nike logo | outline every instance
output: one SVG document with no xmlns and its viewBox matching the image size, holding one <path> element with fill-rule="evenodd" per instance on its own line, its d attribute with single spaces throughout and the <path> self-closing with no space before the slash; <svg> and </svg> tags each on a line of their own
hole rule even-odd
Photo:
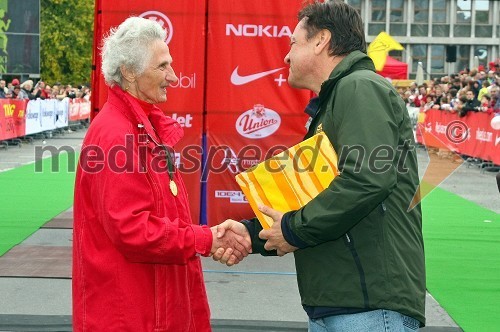
<svg viewBox="0 0 500 332">
<path fill-rule="evenodd" d="M 253 74 L 245 76 L 240 76 L 238 73 L 238 65 L 234 70 L 231 75 L 231 83 L 235 85 L 243 85 L 251 82 L 271 74 L 281 70 L 286 67 L 283 67 L 263 72 Z"/>
</svg>

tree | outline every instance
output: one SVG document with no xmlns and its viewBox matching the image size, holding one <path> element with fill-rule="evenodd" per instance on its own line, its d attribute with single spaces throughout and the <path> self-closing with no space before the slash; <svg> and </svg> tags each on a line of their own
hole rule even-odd
<svg viewBox="0 0 500 332">
<path fill-rule="evenodd" d="M 51 84 L 58 81 L 64 84 L 78 84 L 90 82 L 91 73 L 94 17 L 94 0 L 41 0 L 41 48 L 40 52 L 41 64 L 41 78 Z"/>
</svg>

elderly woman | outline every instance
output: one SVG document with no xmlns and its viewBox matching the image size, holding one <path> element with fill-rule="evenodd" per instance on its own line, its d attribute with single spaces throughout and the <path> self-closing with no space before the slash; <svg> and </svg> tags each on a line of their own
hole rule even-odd
<svg viewBox="0 0 500 332">
<path fill-rule="evenodd" d="M 189 210 L 186 189 L 171 157 L 172 148 L 184 134 L 176 121 L 164 115 L 155 104 L 167 101 L 167 88 L 178 80 L 172 67 L 172 58 L 165 40 L 166 33 L 157 22 L 132 16 L 110 32 L 104 43 L 102 51 L 102 72 L 109 88 L 107 102 L 91 124 L 83 144 L 75 185 L 73 255 L 73 329 L 77 331 L 210 331 L 210 313 L 202 273 L 200 258 L 225 249 L 232 253 L 232 263 L 238 262 L 251 251 L 250 239 L 235 235 L 219 238 L 215 237 L 216 229 L 193 224 Z"/>
<path fill-rule="evenodd" d="M 41 96 L 40 95 L 40 91 L 37 87 L 34 91 L 33 88 L 33 81 L 31 80 L 27 80 L 20 85 L 20 90 L 19 94 L 17 98 L 20 99 L 27 99 L 31 100 L 36 99 Z"/>
</svg>

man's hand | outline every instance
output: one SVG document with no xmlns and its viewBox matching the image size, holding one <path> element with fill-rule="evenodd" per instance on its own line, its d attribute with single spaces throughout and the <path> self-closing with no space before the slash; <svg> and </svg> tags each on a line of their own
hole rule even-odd
<svg viewBox="0 0 500 332">
<path fill-rule="evenodd" d="M 250 236 L 244 225 L 234 220 L 229 219 L 219 225 L 211 227 L 213 235 L 213 241 L 211 253 L 214 260 L 230 266 L 238 263 L 252 251 L 251 246 L 251 241 Z"/>
<path fill-rule="evenodd" d="M 291 245 L 286 241 L 282 233 L 281 226 L 281 220 L 284 214 L 265 205 L 260 205 L 259 210 L 264 214 L 272 218 L 274 222 L 271 228 L 262 230 L 259 234 L 260 239 L 267 240 L 264 246 L 265 250 L 277 250 L 277 254 L 280 256 L 283 256 L 288 253 L 297 250 L 298 248 Z"/>
</svg>

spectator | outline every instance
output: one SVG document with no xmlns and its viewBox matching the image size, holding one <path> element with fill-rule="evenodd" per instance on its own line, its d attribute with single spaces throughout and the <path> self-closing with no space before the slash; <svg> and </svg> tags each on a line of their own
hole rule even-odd
<svg viewBox="0 0 500 332">
<path fill-rule="evenodd" d="M 20 87 L 21 87 L 20 93 L 18 97 L 20 99 L 27 99 L 32 100 L 36 99 L 40 97 L 40 90 L 41 89 L 37 88 L 33 91 L 35 93 L 32 93 L 33 86 L 33 82 L 32 80 L 28 80 L 24 82 L 23 82 Z"/>
<path fill-rule="evenodd" d="M 461 112 L 458 114 L 462 117 L 465 116 L 468 112 L 472 111 L 473 112 L 477 112 L 481 110 L 481 105 L 480 101 L 476 98 L 473 91 L 467 91 L 466 95 L 467 99 L 467 100 L 463 106 Z"/>
<path fill-rule="evenodd" d="M 452 110 L 452 106 L 451 105 L 448 101 L 448 98 L 446 96 L 442 96 L 440 103 L 440 107 L 439 109 L 443 111 L 450 111 Z"/>
<path fill-rule="evenodd" d="M 38 88 L 40 92 L 40 97 L 41 99 L 45 99 L 50 98 L 49 95 L 45 89 L 46 83 L 42 81 L 40 81 L 36 84 L 35 89 L 37 89 Z"/>
<path fill-rule="evenodd" d="M 418 87 L 416 82 L 412 82 L 409 87 L 409 89 L 412 95 L 413 94 L 414 94 L 418 92 Z"/>
<path fill-rule="evenodd" d="M 455 105 L 458 101 L 458 90 L 454 89 L 456 88 L 451 88 L 448 93 L 448 98 L 450 102 L 450 106 L 451 106 L 453 110 Z"/>
<path fill-rule="evenodd" d="M 454 111 L 457 112 L 459 116 L 464 116 L 460 114 L 462 114 L 463 110 L 462 110 L 464 105 L 467 101 L 467 97 L 465 96 L 460 96 L 462 97 L 458 98 L 456 103 L 454 106 Z"/>
<path fill-rule="evenodd" d="M 443 91 L 442 87 L 438 84 L 436 84 L 434 89 L 435 91 L 435 97 L 434 101 L 436 105 L 437 103 L 439 106 L 441 102 L 441 98 L 443 97 Z"/>
<path fill-rule="evenodd" d="M 21 91 L 21 87 L 18 85 L 14 85 L 12 91 L 11 90 L 12 97 L 10 98 L 15 99 L 20 99 L 19 96 Z"/>
<path fill-rule="evenodd" d="M 77 97 L 76 94 L 76 89 L 74 89 L 71 85 L 67 85 L 65 91 L 66 96 L 71 99 L 73 99 Z"/>
<path fill-rule="evenodd" d="M 426 101 L 426 94 L 427 96 L 426 88 L 424 85 L 420 85 L 418 88 L 419 93 L 416 97 L 414 101 L 416 107 L 421 107 L 425 105 Z"/>
<path fill-rule="evenodd" d="M 432 109 L 435 103 L 435 96 L 432 94 L 430 94 L 426 96 L 426 102 L 423 106 L 423 111 L 426 112 L 431 109 Z"/>
<path fill-rule="evenodd" d="M 53 96 L 53 91 L 51 87 L 50 86 L 46 84 L 44 88 L 45 95 L 46 97 L 44 98 L 49 99 L 55 98 L 54 94 Z"/>
<path fill-rule="evenodd" d="M 463 87 L 461 82 L 460 78 L 455 78 L 452 83 L 452 88 L 457 89 L 455 90 L 460 91 L 462 88 Z"/>
<path fill-rule="evenodd" d="M 483 95 L 488 93 L 488 88 L 490 85 L 490 83 L 486 80 L 485 79 L 482 83 L 482 87 L 479 91 L 478 96 L 478 100 L 481 101 L 483 96 Z"/>
<path fill-rule="evenodd" d="M 493 113 L 493 109 L 491 106 L 491 96 L 488 94 L 484 94 L 482 97 L 481 103 L 481 107 L 480 111 L 485 112 L 489 114 Z"/>
<path fill-rule="evenodd" d="M 479 82 L 476 80 L 471 80 L 469 83 L 469 91 L 472 91 L 474 93 L 474 97 L 479 101 L 478 97 L 480 89 L 481 89 L 480 86 Z"/>
<path fill-rule="evenodd" d="M 9 92 L 7 88 L 6 87 L 6 81 L 2 79 L 0 81 L 0 99 L 4 99 L 7 98 L 6 95 Z"/>
</svg>

